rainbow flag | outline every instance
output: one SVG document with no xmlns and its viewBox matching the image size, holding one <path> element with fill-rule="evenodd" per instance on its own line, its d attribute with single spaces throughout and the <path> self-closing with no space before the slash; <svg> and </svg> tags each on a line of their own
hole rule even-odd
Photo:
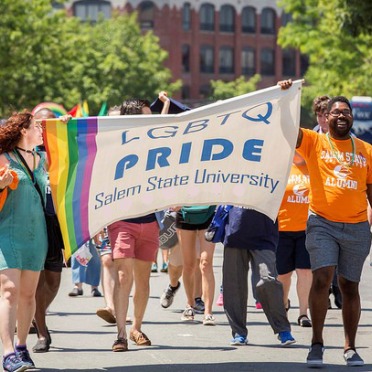
<svg viewBox="0 0 372 372">
<path fill-rule="evenodd" d="M 89 109 L 87 101 L 86 100 L 82 103 L 84 104 L 79 103 L 72 108 L 68 113 L 69 114 L 74 118 L 87 117 L 89 116 Z"/>
<path fill-rule="evenodd" d="M 62 232 L 64 239 L 66 260 L 72 254 L 85 242 L 90 238 L 90 234 L 88 226 L 88 204 L 87 199 L 89 194 L 90 178 L 96 152 L 95 138 L 97 131 L 97 118 L 71 119 L 67 125 L 57 120 L 48 120 L 46 134 L 46 142 L 45 144 L 49 160 L 49 167 L 50 183 L 53 197 Z"/>
</svg>

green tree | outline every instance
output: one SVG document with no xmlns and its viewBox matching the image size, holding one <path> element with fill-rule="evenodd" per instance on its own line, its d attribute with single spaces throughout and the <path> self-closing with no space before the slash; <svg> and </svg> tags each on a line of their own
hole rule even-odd
<svg viewBox="0 0 372 372">
<path fill-rule="evenodd" d="M 68 88 L 72 86 L 69 73 L 74 49 L 72 41 L 79 28 L 77 20 L 65 17 L 64 12 L 53 12 L 51 5 L 49 0 L 35 0 L 31 1 L 13 0 L 1 0 L 0 5 L 0 62 L 0 115 L 7 114 L 9 110 L 26 107 L 31 108 L 36 104 L 45 100 L 53 100 L 58 103 L 63 103 L 64 98 L 68 93 Z"/>
<path fill-rule="evenodd" d="M 278 41 L 283 48 L 291 47 L 298 48 L 303 53 L 309 56 L 309 67 L 305 77 L 306 84 L 303 91 L 303 102 L 306 107 L 310 107 L 313 98 L 319 95 L 327 94 L 332 96 L 341 94 L 350 97 L 354 95 L 372 95 L 372 36 L 365 31 L 356 36 L 346 30 L 344 20 L 346 19 L 347 9 L 345 0 L 282 0 L 281 4 L 287 13 L 291 13 L 293 21 L 280 29 Z"/>
<path fill-rule="evenodd" d="M 362 33 L 372 34 L 372 2 L 369 0 L 344 0 L 342 5 L 345 11 L 344 16 L 343 23 L 343 27 L 346 31 L 351 32 L 355 36 L 356 36 Z"/>
<path fill-rule="evenodd" d="M 53 11 L 50 0 L 1 0 L 0 5 L 0 105 L 0 116 L 6 116 L 12 109 L 31 108 L 42 101 L 52 101 L 63 104 L 68 109 L 84 99 L 88 100 L 91 114 L 97 113 L 103 101 L 107 101 L 111 104 L 120 104 L 123 99 L 132 96 L 153 99 L 159 90 L 168 90 L 170 94 L 181 87 L 179 82 L 171 83 L 171 72 L 162 65 L 168 54 L 160 48 L 158 40 L 152 33 L 142 35 L 135 16 L 117 16 L 109 20 L 102 20 L 94 24 L 70 17 L 63 11 Z"/>
<path fill-rule="evenodd" d="M 77 89 L 82 93 L 83 98 L 89 99 L 90 105 L 95 105 L 96 110 L 102 102 L 107 100 L 110 105 L 119 104 L 126 98 L 134 97 L 154 99 L 159 90 L 167 90 L 170 95 L 181 87 L 180 81 L 171 83 L 171 71 L 163 66 L 168 53 L 160 48 L 158 38 L 151 32 L 142 35 L 137 20 L 137 16 L 134 14 L 121 16 L 115 15 L 111 20 L 103 20 L 92 26 L 90 34 L 85 36 L 84 44 L 89 42 L 90 48 L 80 57 L 80 64 L 74 67 L 77 75 L 84 75 Z"/>
<path fill-rule="evenodd" d="M 215 100 L 226 99 L 241 95 L 257 90 L 257 85 L 261 79 L 260 75 L 256 74 L 247 81 L 244 76 L 240 76 L 240 77 L 233 81 L 227 82 L 220 80 L 211 81 L 212 93 L 212 98 Z"/>
</svg>

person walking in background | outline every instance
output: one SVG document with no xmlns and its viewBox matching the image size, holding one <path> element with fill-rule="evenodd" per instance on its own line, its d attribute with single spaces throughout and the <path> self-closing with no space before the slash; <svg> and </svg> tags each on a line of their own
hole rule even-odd
<svg viewBox="0 0 372 372">
<path fill-rule="evenodd" d="M 159 244 L 161 248 L 169 248 L 169 262 L 168 266 L 169 284 L 160 297 L 160 303 L 163 308 L 167 308 L 172 305 L 175 296 L 181 286 L 180 279 L 183 272 L 183 262 L 181 248 L 177 236 L 175 218 L 176 220 L 176 212 L 171 212 L 170 210 L 166 212 L 167 217 L 164 218 L 164 227 L 159 236 Z M 194 312 L 204 314 L 204 303 L 202 300 L 202 280 L 200 268 L 200 246 L 197 241 L 196 264 L 194 287 L 194 293 L 195 303 Z"/>
<path fill-rule="evenodd" d="M 160 249 L 169 251 L 168 256 L 168 266 L 169 284 L 160 297 L 160 303 L 163 308 L 167 308 L 171 306 L 175 296 L 181 285 L 179 280 L 182 275 L 183 265 L 175 224 L 176 213 L 169 210 L 165 210 L 163 216 L 163 227 L 159 233 L 159 245 Z"/>
<path fill-rule="evenodd" d="M 63 247 L 63 242 L 61 235 L 57 246 L 48 246 L 48 251 L 43 270 L 41 271 L 36 293 L 36 310 L 33 323 L 36 329 L 38 339 L 32 350 L 36 353 L 48 352 L 52 341 L 49 331 L 46 324 L 46 311 L 56 296 L 59 290 L 63 265 L 63 255 L 62 251 Z M 48 119 L 56 118 L 56 115 L 50 110 L 46 108 L 42 108 L 34 113 L 34 120 L 38 121 Z M 49 215 L 55 215 L 55 211 L 52 198 L 49 182 L 46 191 L 46 209 Z M 44 146 L 39 146 L 40 151 L 45 151 Z"/>
<path fill-rule="evenodd" d="M 248 285 L 248 275 L 249 265 L 259 267 L 260 279 L 256 287 L 257 299 L 262 305 L 263 310 L 274 332 L 278 336 L 281 346 L 287 346 L 295 343 L 287 317 L 283 301 L 283 286 L 277 279 L 275 252 L 278 244 L 278 225 L 265 215 L 254 210 L 240 207 L 233 207 L 229 212 L 228 222 L 225 227 L 223 273 L 224 308 L 232 333 L 231 345 L 239 346 L 248 344 L 247 313 Z"/>
<path fill-rule="evenodd" d="M 40 271 L 43 270 L 48 247 L 47 229 L 44 215 L 45 193 L 47 185 L 47 173 L 45 167 L 45 154 L 35 151 L 35 147 L 43 143 L 41 125 L 35 122 L 31 113 L 27 112 L 19 112 L 12 115 L 0 128 L 0 194 L 2 202 L 0 215 L 0 334 L 3 347 L 3 369 L 8 372 L 21 371 L 35 367 L 27 349 L 26 342 L 31 322 L 35 314 L 36 302 L 35 297 Z M 17 340 L 14 347 L 14 333 L 17 321 Z"/>
<path fill-rule="evenodd" d="M 71 265 L 72 279 L 74 286 L 72 290 L 68 295 L 71 297 L 83 296 L 83 282 L 91 286 L 91 295 L 94 297 L 101 297 L 102 295 L 98 288 L 100 280 L 101 270 L 101 265 L 99 255 L 93 240 L 90 240 L 81 247 L 71 256 Z M 84 258 L 86 258 L 85 251 L 90 258 L 83 262 L 79 258 L 80 253 L 84 253 Z"/>
<path fill-rule="evenodd" d="M 312 129 L 318 133 L 328 133 L 328 123 L 326 119 L 327 107 L 330 97 L 326 95 L 322 95 L 324 96 L 319 96 L 314 99 L 313 102 L 312 109 L 314 114 L 316 118 L 317 124 L 317 125 Z"/>
<path fill-rule="evenodd" d="M 195 298 L 195 273 L 198 268 L 196 267 L 197 249 L 198 242 L 200 246 L 200 269 L 202 276 L 202 296 L 204 303 L 204 312 L 203 325 L 215 325 L 215 318 L 213 317 L 212 310 L 214 296 L 215 284 L 213 269 L 213 259 L 215 244 L 205 240 L 204 235 L 213 217 L 215 206 L 210 208 L 212 214 L 206 216 L 205 221 L 199 221 L 195 223 L 186 222 L 182 208 L 177 208 L 176 223 L 177 232 L 183 260 L 183 281 L 187 299 L 187 304 L 180 320 L 189 321 L 194 321 L 195 309 L 198 306 L 197 301 L 202 299 Z"/>
<path fill-rule="evenodd" d="M 309 197 L 309 190 L 310 182 L 307 168 L 304 160 L 296 151 L 294 158 L 285 192 L 278 216 L 279 228 L 279 240 L 276 252 L 276 265 L 278 273 L 278 280 L 283 284 L 284 300 L 284 304 L 287 310 L 290 308 L 288 296 L 291 284 L 292 271 L 296 271 L 297 279 L 296 289 L 299 302 L 299 310 L 298 325 L 305 327 L 311 327 L 311 322 L 308 316 L 308 300 L 312 279 L 312 275 L 309 255 L 305 246 L 305 240 L 306 236 L 305 232 L 308 213 Z"/>
<path fill-rule="evenodd" d="M 310 255 L 311 266 L 313 273 L 313 280 L 310 292 L 310 310 L 313 326 L 313 333 L 310 350 L 307 357 L 307 364 L 315 367 L 323 365 L 324 348 L 323 331 L 328 305 L 328 292 L 336 266 L 338 271 L 340 288 L 343 298 L 342 314 L 345 338 L 343 356 L 348 366 L 360 366 L 365 363 L 356 350 L 355 340 L 361 312 L 359 284 L 364 262 L 370 250 L 371 240 L 370 227 L 367 218 L 367 203 L 372 204 L 372 146 L 350 135 L 353 122 L 352 109 L 349 100 L 341 95 L 331 99 L 328 103 L 326 117 L 330 131 L 324 136 L 313 131 L 300 128 L 297 141 L 297 150 L 306 161 L 310 176 L 311 193 L 306 236 L 306 247 Z M 277 83 L 284 89 L 290 88 L 292 84 L 291 79 Z"/>
</svg>

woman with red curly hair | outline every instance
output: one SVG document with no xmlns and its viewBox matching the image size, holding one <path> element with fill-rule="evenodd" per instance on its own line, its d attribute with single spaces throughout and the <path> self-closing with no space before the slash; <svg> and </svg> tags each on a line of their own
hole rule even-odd
<svg viewBox="0 0 372 372">
<path fill-rule="evenodd" d="M 20 112 L 12 115 L 0 128 L 0 194 L 6 193 L 0 214 L 0 335 L 3 346 L 3 371 L 22 371 L 35 367 L 26 347 L 26 339 L 35 311 L 35 294 L 40 272 L 43 268 L 48 246 L 47 232 L 44 214 L 45 193 L 47 181 L 44 156 L 35 150 L 36 146 L 41 145 L 43 141 L 41 125 L 36 122 L 30 112 Z M 17 321 L 17 342 L 14 347 L 14 333 Z"/>
</svg>

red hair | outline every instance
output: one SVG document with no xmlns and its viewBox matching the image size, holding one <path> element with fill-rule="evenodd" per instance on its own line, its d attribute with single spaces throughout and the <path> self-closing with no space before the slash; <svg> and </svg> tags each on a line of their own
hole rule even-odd
<svg viewBox="0 0 372 372">
<path fill-rule="evenodd" d="M 27 111 L 13 113 L 7 120 L 6 120 L 4 124 L 0 126 L 0 153 L 11 152 L 16 146 L 21 138 L 21 131 L 24 127 L 26 129 L 30 127 L 33 117 L 31 113 Z"/>
</svg>

